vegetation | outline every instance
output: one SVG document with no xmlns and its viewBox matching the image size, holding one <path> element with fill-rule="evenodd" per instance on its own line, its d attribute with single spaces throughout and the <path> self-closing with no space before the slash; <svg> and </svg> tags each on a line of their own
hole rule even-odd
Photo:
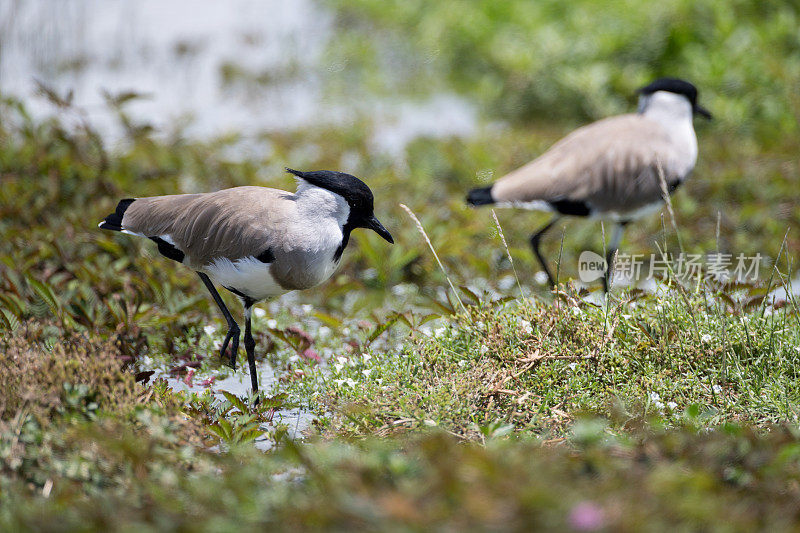
<svg viewBox="0 0 800 533">
<path fill-rule="evenodd" d="M 435 91 L 457 91 L 482 111 L 481 125 L 471 137 L 413 139 L 398 160 L 375 152 L 371 137 L 380 125 L 366 112 L 349 123 L 265 134 L 255 140 L 263 156 L 235 157 L 238 135 L 200 142 L 138 122 L 126 112 L 133 94 L 107 95 L 126 137 L 112 149 L 64 96 L 42 87 L 54 110 L 52 118 L 35 121 L 13 95 L 0 96 L 0 529 L 88 530 L 97 529 L 378 529 L 632 529 L 787 530 L 796 527 L 800 437 L 798 430 L 800 331 L 794 263 L 800 240 L 800 205 L 796 202 L 798 126 L 798 9 L 790 4 L 673 1 L 654 6 L 625 1 L 601 11 L 592 3 L 328 1 L 337 14 L 337 34 L 325 58 L 348 66 L 327 83 L 332 98 L 344 98 L 350 88 L 423 98 Z M 538 285 L 526 238 L 544 217 L 466 209 L 463 192 L 526 162 L 580 122 L 632 108 L 633 89 L 665 73 L 694 80 L 717 120 L 697 126 L 701 153 L 695 176 L 673 199 L 674 213 L 631 227 L 622 246 L 631 252 L 760 253 L 765 257 L 758 282 L 725 284 L 667 274 L 648 291 L 618 287 L 609 298 L 565 282 L 554 295 Z M 261 305 L 253 320 L 260 360 L 270 363 L 277 378 L 260 403 L 218 390 L 215 381 L 232 375 L 215 354 L 224 324 L 193 273 L 161 259 L 150 242 L 97 230 L 96 225 L 122 197 L 206 190 L 245 184 L 294 187 L 282 168 L 339 168 L 363 177 L 377 193 L 376 212 L 398 242 L 390 248 L 369 232 L 355 232 L 341 271 L 325 286 Z M 598 223 L 576 222 L 560 227 L 545 247 L 564 281 L 575 277 L 579 251 L 603 249 Z M 304 441 L 294 440 L 280 410 L 298 405 L 317 416 Z M 416 213 L 442 263 L 441 269 L 413 220 L 396 204 L 400 200 Z M 206 384 L 206 393 L 175 392 L 165 379 Z M 233 63 L 226 68 L 228 82 L 244 83 Z"/>
</svg>

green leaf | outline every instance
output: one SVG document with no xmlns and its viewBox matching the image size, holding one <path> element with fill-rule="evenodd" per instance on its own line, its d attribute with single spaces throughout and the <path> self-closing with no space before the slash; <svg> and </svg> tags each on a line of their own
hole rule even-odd
<svg viewBox="0 0 800 533">
<path fill-rule="evenodd" d="M 48 306 L 53 314 L 58 317 L 60 314 L 60 305 L 50 286 L 30 276 L 26 276 L 27 281 L 34 291 Z"/>
<path fill-rule="evenodd" d="M 255 428 L 246 431 L 238 435 L 237 436 L 236 442 L 240 443 L 253 442 L 265 432 L 259 428 Z"/>
<path fill-rule="evenodd" d="M 242 400 L 233 394 L 227 391 L 221 390 L 220 393 L 235 407 L 242 413 L 249 413 L 249 410 Z"/>
</svg>

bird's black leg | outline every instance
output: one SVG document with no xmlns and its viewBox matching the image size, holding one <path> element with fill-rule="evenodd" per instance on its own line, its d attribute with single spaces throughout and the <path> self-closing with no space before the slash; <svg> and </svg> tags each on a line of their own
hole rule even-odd
<svg viewBox="0 0 800 533">
<path fill-rule="evenodd" d="M 213 298 L 223 315 L 229 328 L 220 350 L 220 357 L 224 358 L 229 343 L 231 343 L 231 352 L 229 364 L 234 370 L 236 366 L 236 358 L 238 350 L 240 330 L 239 326 L 235 321 L 218 292 L 209 278 L 205 273 L 197 272 L 197 273 L 211 294 Z"/>
<path fill-rule="evenodd" d="M 244 309 L 245 325 L 244 344 L 247 354 L 252 387 L 254 393 L 258 393 L 258 379 L 254 354 L 255 346 L 255 342 L 252 336 L 251 327 L 251 316 L 252 306 L 255 302 L 249 298 L 244 300 Z"/>
<path fill-rule="evenodd" d="M 623 233 L 625 227 L 629 221 L 622 221 L 617 224 L 606 256 L 606 271 L 603 280 L 603 285 L 604 293 L 608 293 L 610 287 L 613 280 L 614 263 L 615 256 L 619 246 Z"/>
<path fill-rule="evenodd" d="M 540 240 L 544 233 L 548 231 L 557 221 L 559 217 L 554 217 L 551 221 L 541 228 L 531 236 L 530 241 L 533 251 L 547 276 L 551 289 L 555 287 L 556 283 L 544 259 L 539 250 Z"/>
</svg>

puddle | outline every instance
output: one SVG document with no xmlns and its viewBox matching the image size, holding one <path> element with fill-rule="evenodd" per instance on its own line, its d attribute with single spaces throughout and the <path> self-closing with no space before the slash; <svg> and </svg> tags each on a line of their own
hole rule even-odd
<svg viewBox="0 0 800 533">
<path fill-rule="evenodd" d="M 211 390 L 217 399 L 224 400 L 224 396 L 219 391 L 224 390 L 240 397 L 247 396 L 251 389 L 249 374 L 246 369 L 239 368 L 230 375 L 222 379 L 217 379 L 210 385 L 202 385 L 203 377 L 194 377 L 191 386 L 186 383 L 183 378 L 171 376 L 166 373 L 157 372 L 156 377 L 162 377 L 166 379 L 169 386 L 174 390 L 202 393 L 207 390 Z M 304 431 L 309 428 L 315 417 L 312 413 L 302 408 L 275 411 L 274 422 L 287 424 L 289 437 L 293 439 L 302 439 Z M 268 394 L 275 389 L 277 378 L 272 367 L 266 363 L 261 362 L 257 367 L 260 388 Z M 272 441 L 268 438 L 264 437 L 255 441 L 256 447 L 263 450 L 269 449 L 272 445 Z M 262 426 L 265 431 L 270 428 Z"/>
</svg>

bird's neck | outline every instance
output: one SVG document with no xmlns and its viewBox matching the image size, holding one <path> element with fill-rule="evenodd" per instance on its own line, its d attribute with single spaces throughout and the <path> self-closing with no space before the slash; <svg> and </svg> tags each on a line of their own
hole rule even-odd
<svg viewBox="0 0 800 533">
<path fill-rule="evenodd" d="M 664 91 L 658 91 L 653 94 L 641 97 L 639 104 L 639 113 L 661 125 L 676 147 L 683 151 L 687 161 L 693 168 L 697 155 L 697 141 L 693 125 L 693 112 L 691 103 L 684 96 Z"/>
<path fill-rule="evenodd" d="M 682 128 L 688 127 L 692 129 L 693 112 L 691 103 L 684 96 L 664 91 L 657 91 L 657 92 L 640 98 L 639 107 L 639 113 L 659 123 L 667 129 Z"/>
</svg>

